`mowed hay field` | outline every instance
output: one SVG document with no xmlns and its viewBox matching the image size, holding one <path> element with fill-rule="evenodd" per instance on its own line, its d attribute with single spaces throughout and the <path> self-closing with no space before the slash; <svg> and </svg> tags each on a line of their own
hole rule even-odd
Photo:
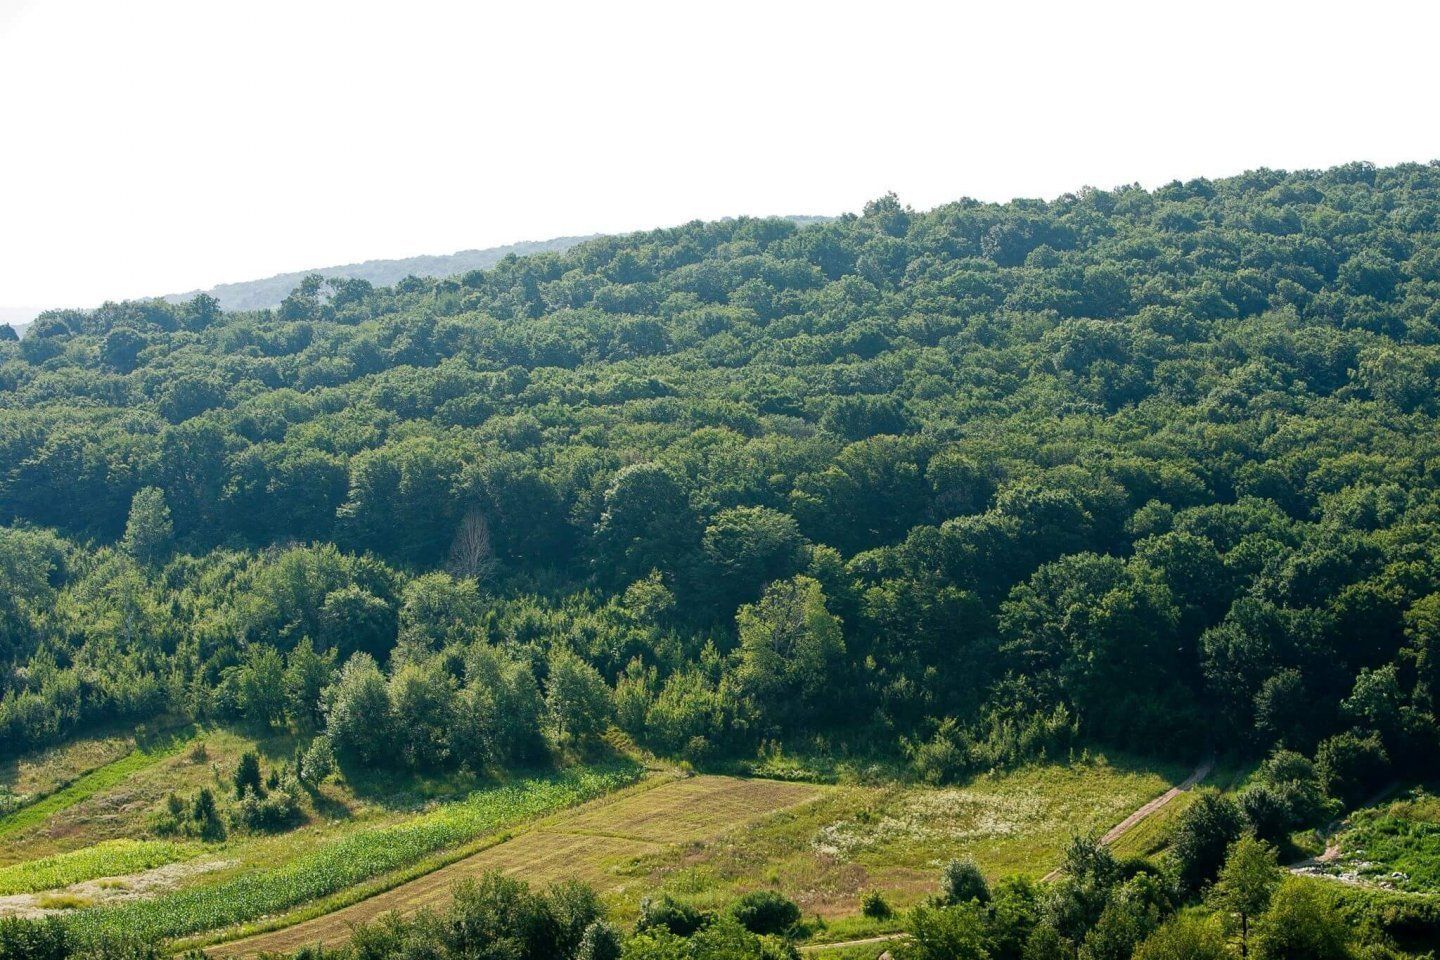
<svg viewBox="0 0 1440 960">
<path fill-rule="evenodd" d="M 961 787 L 935 788 L 902 783 L 831 785 L 712 776 L 653 782 L 552 815 L 512 838 L 382 894 L 293 926 L 210 948 L 211 955 L 226 957 L 288 951 L 346 940 L 352 927 L 392 910 L 406 913 L 447 903 L 453 883 L 497 870 L 538 885 L 572 876 L 592 884 L 606 897 L 615 920 L 632 922 L 642 897 L 660 890 L 707 909 L 722 909 L 746 890 L 772 886 L 797 900 L 807 916 L 823 918 L 835 930 L 865 931 L 868 922 L 858 920 L 860 896 L 880 889 L 894 906 L 911 905 L 936 889 L 940 868 L 950 857 L 973 856 L 992 879 L 1012 873 L 1039 879 L 1056 865 L 1074 832 L 1100 834 L 1186 777 L 1183 767 L 1093 756 L 1068 765 L 1041 765 L 979 778 Z"/>
<path fill-rule="evenodd" d="M 629 881 L 616 911 L 623 916 L 633 915 L 639 891 L 657 888 L 701 907 L 720 909 L 745 890 L 768 886 L 781 890 L 798 902 L 805 914 L 863 932 L 868 925 L 858 919 L 862 894 L 880 890 L 894 907 L 910 906 L 937 889 L 940 869 L 951 857 L 973 856 L 991 881 L 1013 873 L 1039 879 L 1059 864 L 1066 845 L 1075 833 L 1100 835 L 1136 809 L 1182 781 L 1190 771 L 1180 766 L 1101 756 L 1062 765 L 1040 765 L 976 778 L 963 786 L 935 788 L 903 784 L 843 786 L 832 789 L 811 804 L 783 812 L 717 842 L 685 845 L 641 857 L 622 872 Z"/>
<path fill-rule="evenodd" d="M 592 802 L 541 820 L 522 833 L 463 860 L 355 904 L 293 926 L 210 948 L 211 956 L 234 956 L 293 951 L 312 944 L 331 945 L 348 939 L 352 927 L 391 911 L 407 912 L 445 905 L 455 882 L 497 870 L 537 884 L 573 877 L 588 881 L 606 893 L 620 894 L 634 882 L 628 876 L 635 861 L 667 850 L 711 843 L 780 813 L 818 801 L 835 788 L 809 784 L 715 776 L 700 776 L 663 782 Z"/>
</svg>

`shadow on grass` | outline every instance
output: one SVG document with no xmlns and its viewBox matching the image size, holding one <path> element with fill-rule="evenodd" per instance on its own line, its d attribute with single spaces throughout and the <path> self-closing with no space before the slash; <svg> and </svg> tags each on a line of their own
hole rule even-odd
<svg viewBox="0 0 1440 960">
<path fill-rule="evenodd" d="M 576 766 L 603 767 L 634 763 L 634 759 L 607 747 L 596 750 L 583 756 L 562 759 L 552 758 L 544 762 L 510 768 L 490 768 L 479 774 L 468 771 L 413 771 L 360 763 L 353 758 L 338 757 L 339 770 L 350 792 L 358 798 L 390 810 L 407 811 L 435 802 L 463 799 L 474 792 L 526 779 L 548 779 Z"/>
</svg>

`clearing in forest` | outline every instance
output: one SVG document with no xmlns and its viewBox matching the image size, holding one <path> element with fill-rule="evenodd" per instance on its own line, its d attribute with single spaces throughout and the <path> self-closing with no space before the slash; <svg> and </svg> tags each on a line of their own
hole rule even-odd
<svg viewBox="0 0 1440 960">
<path fill-rule="evenodd" d="M 315 944 L 331 945 L 348 939 L 352 927 L 391 911 L 410 912 L 421 908 L 444 906 L 456 881 L 498 870 L 536 884 L 571 877 L 587 880 L 606 892 L 616 892 L 628 883 L 617 868 L 638 858 L 686 845 L 713 840 L 733 830 L 819 798 L 829 789 L 818 785 L 700 775 L 592 802 L 540 821 L 525 832 L 467 858 L 365 900 L 296 925 L 213 947 L 207 952 L 218 957 L 294 951 Z"/>
</svg>

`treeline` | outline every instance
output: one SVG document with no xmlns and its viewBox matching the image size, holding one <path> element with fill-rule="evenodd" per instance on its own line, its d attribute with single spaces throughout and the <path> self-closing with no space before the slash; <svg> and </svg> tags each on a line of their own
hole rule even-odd
<svg viewBox="0 0 1440 960">
<path fill-rule="evenodd" d="M 778 741 L 878 740 L 906 748 L 921 773 L 940 780 L 1066 748 L 1076 737 L 1191 757 L 1215 745 L 1356 757 L 1364 782 L 1434 763 L 1440 674 L 1440 433 L 1440 167 L 1354 165 L 1324 171 L 1272 172 L 995 205 L 964 201 L 920 214 L 885 196 L 857 215 L 815 225 L 744 219 L 597 240 L 445 280 L 408 280 L 390 289 L 310 277 L 275 311 L 227 315 L 206 297 L 47 313 L 23 340 L 0 346 L 0 733 L 8 751 L 55 739 L 94 719 L 171 711 L 325 728 L 358 754 L 368 730 L 408 736 L 401 762 L 436 766 L 508 762 L 540 748 L 568 750 L 613 721 L 652 748 L 698 761 Z M 352 692 L 372 710 L 346 733 Z"/>
</svg>

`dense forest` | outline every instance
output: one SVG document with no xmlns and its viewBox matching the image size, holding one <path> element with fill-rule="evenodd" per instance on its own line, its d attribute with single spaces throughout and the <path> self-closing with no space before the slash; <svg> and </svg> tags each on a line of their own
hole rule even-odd
<svg viewBox="0 0 1440 960">
<path fill-rule="evenodd" d="M 443 280 L 409 278 L 390 288 L 309 276 L 274 310 L 227 314 L 208 296 L 45 313 L 22 340 L 0 335 L 0 750 L 13 755 L 115 717 L 137 722 L 174 715 L 321 731 L 339 755 L 424 769 L 505 766 L 588 745 L 614 725 L 653 751 L 701 765 L 773 749 L 889 751 L 937 782 L 1094 743 L 1193 760 L 1216 748 L 1314 763 L 1330 794 L 1354 801 L 1391 776 L 1436 763 L 1440 670 L 1440 165 L 1357 165 L 989 204 L 966 200 L 921 213 L 886 195 L 856 215 L 811 225 L 747 218 L 603 238 Z"/>
</svg>

